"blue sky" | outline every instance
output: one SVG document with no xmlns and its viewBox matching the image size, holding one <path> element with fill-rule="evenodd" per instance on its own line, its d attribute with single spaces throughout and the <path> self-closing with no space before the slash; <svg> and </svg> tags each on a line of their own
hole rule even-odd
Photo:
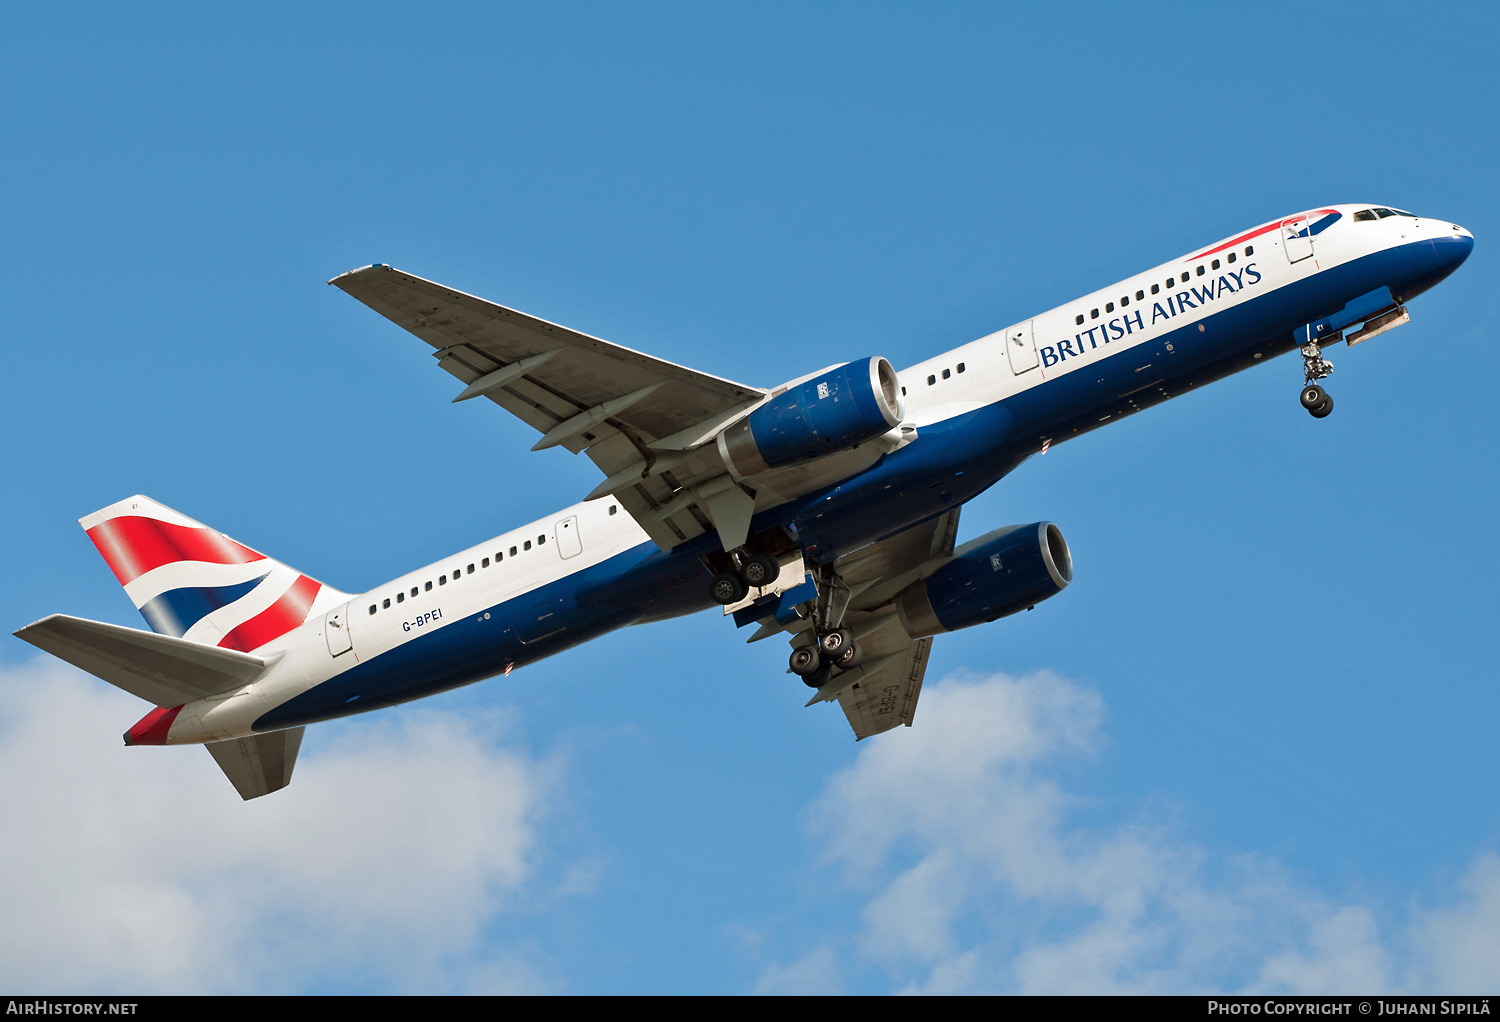
<svg viewBox="0 0 1500 1022">
<path fill-rule="evenodd" d="M 0 855 L 0 983 L 65 991 L 312 991 L 1493 990 L 1500 979 L 1500 781 L 1493 382 L 1497 368 L 1495 15 L 1487 5 L 1219 6 L 731 5 L 50 5 L 0 4 L 0 294 L 8 311 L 0 386 L 0 557 L 5 633 L 53 611 L 142 626 L 75 519 L 141 491 L 340 588 L 355 591 L 581 498 L 598 474 L 481 401 L 451 406 L 455 385 L 409 336 L 322 282 L 376 260 L 730 379 L 769 386 L 830 362 L 878 354 L 904 366 L 1273 216 L 1335 202 L 1382 202 L 1466 225 L 1479 243 L 1465 267 L 1411 306 L 1412 324 L 1352 351 L 1333 349 L 1335 415 L 1314 421 L 1296 405 L 1300 366 L 1284 357 L 1034 458 L 964 510 L 961 539 L 1010 522 L 1057 521 L 1074 549 L 1076 584 L 1033 613 L 937 639 L 916 727 L 856 745 L 835 708 L 809 708 L 777 642 L 752 646 L 714 613 L 622 632 L 514 674 L 409 706 L 310 728 L 291 788 L 243 805 L 201 749 L 121 749 L 139 702 L 5 639 L 0 645 L 0 804 L 11 835 Z"/>
</svg>

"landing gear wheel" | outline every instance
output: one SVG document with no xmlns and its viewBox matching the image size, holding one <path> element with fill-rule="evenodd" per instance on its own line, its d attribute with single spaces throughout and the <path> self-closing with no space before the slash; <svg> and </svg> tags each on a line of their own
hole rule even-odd
<svg viewBox="0 0 1500 1022">
<path fill-rule="evenodd" d="M 1323 403 L 1317 407 L 1309 409 L 1310 414 L 1316 418 L 1321 418 L 1325 417 L 1331 413 L 1333 406 L 1333 400 L 1331 396 L 1326 395 Z"/>
<path fill-rule="evenodd" d="M 821 688 L 829 679 L 831 675 L 831 669 L 825 664 L 814 674 L 802 678 L 803 682 L 809 687 L 815 689 Z"/>
<path fill-rule="evenodd" d="M 823 653 L 830 659 L 836 659 L 842 655 L 848 647 L 854 644 L 854 637 L 851 631 L 845 628 L 840 628 L 823 635 L 820 640 L 820 645 Z"/>
<path fill-rule="evenodd" d="M 763 554 L 753 556 L 746 560 L 740 569 L 739 575 L 749 588 L 759 588 L 774 584 L 780 573 L 780 564 L 775 558 Z"/>
<path fill-rule="evenodd" d="M 748 590 L 743 580 L 736 573 L 725 573 L 714 576 L 710 586 L 712 598 L 718 603 L 726 606 L 741 601 L 747 594 Z"/>
<path fill-rule="evenodd" d="M 1329 399 L 1327 394 L 1322 387 L 1314 384 L 1305 387 L 1300 394 L 1300 402 L 1304 408 L 1316 414 L 1316 409 Z"/>
<path fill-rule="evenodd" d="M 843 654 L 833 659 L 833 665 L 844 671 L 852 670 L 860 666 L 863 660 L 863 652 L 858 642 L 850 642 Z"/>
<path fill-rule="evenodd" d="M 792 651 L 789 660 L 789 666 L 792 672 L 805 680 L 823 670 L 825 666 L 823 659 L 816 646 L 809 645 L 799 647 Z"/>
</svg>

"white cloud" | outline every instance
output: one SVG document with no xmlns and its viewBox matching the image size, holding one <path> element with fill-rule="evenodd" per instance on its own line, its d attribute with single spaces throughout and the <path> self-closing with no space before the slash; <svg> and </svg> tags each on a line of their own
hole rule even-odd
<svg viewBox="0 0 1500 1022">
<path fill-rule="evenodd" d="M 1138 824 L 1091 831 L 1071 819 L 1079 802 L 1051 778 L 1057 766 L 1088 755 L 1101 741 L 1102 703 L 1098 695 L 1051 673 L 1025 677 L 955 678 L 925 689 L 917 725 L 894 738 L 862 745 L 854 763 L 831 779 L 813 808 L 814 831 L 850 885 L 869 891 L 856 931 L 786 966 L 772 965 L 761 982 L 778 988 L 810 972 L 818 954 L 835 960 L 841 951 L 880 965 L 894 984 L 912 991 L 1125 992 L 1251 991 L 1289 993 L 1492 989 L 1500 979 L 1500 858 L 1487 854 L 1473 863 L 1454 906 L 1415 912 L 1401 931 L 1381 935 L 1373 907 L 1347 903 L 1298 883 L 1274 861 L 1247 855 L 1220 862 L 1163 827 Z M 1208 864 L 1228 878 L 1210 883 Z"/>
<path fill-rule="evenodd" d="M 262 992 L 322 989 L 506 991 L 544 989 L 552 985 L 544 958 L 481 939 L 486 928 L 527 892 L 537 873 L 537 820 L 557 774 L 556 763 L 532 759 L 512 745 L 504 716 L 469 718 L 422 712 L 370 716 L 325 749 L 310 735 L 288 789 L 244 803 L 201 748 L 125 748 L 119 735 L 148 707 L 66 667 L 41 662 L 0 670 L 0 818 L 7 822 L 0 853 L 0 986 L 59 992 Z"/>
</svg>

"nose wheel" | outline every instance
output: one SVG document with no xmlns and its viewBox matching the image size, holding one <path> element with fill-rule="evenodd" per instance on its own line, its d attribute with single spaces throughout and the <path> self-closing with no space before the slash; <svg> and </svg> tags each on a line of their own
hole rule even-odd
<svg viewBox="0 0 1500 1022">
<path fill-rule="evenodd" d="M 1333 364 L 1322 357 L 1322 347 L 1315 341 L 1310 341 L 1300 348 L 1304 364 L 1305 386 L 1300 395 L 1300 402 L 1314 418 L 1323 418 L 1331 413 L 1333 406 L 1333 399 L 1317 382 L 1332 374 Z"/>
<path fill-rule="evenodd" d="M 1333 399 L 1322 387 L 1314 384 L 1305 387 L 1302 391 L 1300 397 L 1300 402 L 1314 418 L 1323 418 L 1331 413 L 1333 406 Z"/>
</svg>

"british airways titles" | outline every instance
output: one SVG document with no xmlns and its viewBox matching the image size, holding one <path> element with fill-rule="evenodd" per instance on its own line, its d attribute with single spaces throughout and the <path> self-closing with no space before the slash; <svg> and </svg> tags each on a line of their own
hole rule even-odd
<svg viewBox="0 0 1500 1022">
<path fill-rule="evenodd" d="M 1163 300 L 1153 302 L 1151 326 L 1161 320 L 1169 320 L 1192 309 L 1199 309 L 1222 296 L 1235 294 L 1261 281 L 1262 276 L 1252 263 L 1246 263 L 1240 271 L 1228 271 L 1205 283 L 1167 294 Z M 1146 329 L 1143 310 L 1119 316 L 1075 335 L 1072 339 L 1063 338 L 1054 346 L 1043 346 L 1038 349 L 1044 366 L 1049 367 L 1065 361 L 1070 357 L 1077 358 L 1099 347 L 1101 342 L 1105 345 Z"/>
</svg>

